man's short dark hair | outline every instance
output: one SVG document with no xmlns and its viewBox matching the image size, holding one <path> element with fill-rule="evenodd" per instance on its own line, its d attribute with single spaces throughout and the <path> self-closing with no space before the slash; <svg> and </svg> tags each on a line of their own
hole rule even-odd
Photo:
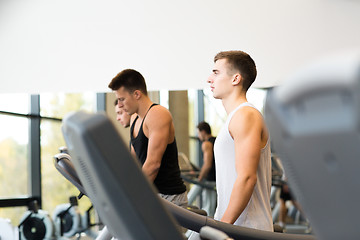
<svg viewBox="0 0 360 240">
<path fill-rule="evenodd" d="M 199 130 L 200 131 L 204 131 L 208 134 L 211 134 L 211 128 L 209 124 L 207 122 L 203 121 L 201 122 L 197 125 L 197 127 Z"/>
<path fill-rule="evenodd" d="M 228 64 L 230 65 L 230 71 L 239 71 L 243 79 L 244 80 L 242 84 L 244 90 L 247 91 L 253 83 L 255 81 L 257 74 L 256 66 L 254 61 L 250 56 L 250 55 L 242 51 L 222 51 L 224 52 L 219 52 L 214 58 L 214 62 L 221 59 L 226 59 Z"/>
<path fill-rule="evenodd" d="M 144 77 L 137 71 L 132 69 L 125 69 L 116 75 L 109 84 L 108 87 L 113 90 L 115 91 L 123 87 L 128 91 L 131 93 L 135 91 L 136 90 L 140 90 L 143 94 L 147 95 L 147 89 Z"/>
</svg>

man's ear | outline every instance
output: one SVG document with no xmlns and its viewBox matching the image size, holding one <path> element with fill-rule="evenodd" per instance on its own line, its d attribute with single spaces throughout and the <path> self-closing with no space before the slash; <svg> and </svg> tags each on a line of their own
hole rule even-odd
<svg viewBox="0 0 360 240">
<path fill-rule="evenodd" d="M 142 92 L 139 90 L 135 90 L 133 93 L 135 98 L 138 100 L 139 100 L 142 95 Z"/>
<path fill-rule="evenodd" d="M 238 85 L 239 85 L 242 79 L 242 76 L 241 75 L 237 73 L 236 75 L 235 73 L 232 81 L 232 85 L 235 85 L 233 86 Z"/>
</svg>

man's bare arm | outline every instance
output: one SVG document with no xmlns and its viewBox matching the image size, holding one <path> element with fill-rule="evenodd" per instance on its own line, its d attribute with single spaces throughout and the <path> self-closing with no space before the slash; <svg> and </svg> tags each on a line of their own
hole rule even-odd
<svg viewBox="0 0 360 240">
<path fill-rule="evenodd" d="M 148 134 L 148 140 L 149 138 L 147 157 L 143 165 L 142 169 L 144 173 L 151 180 L 149 181 L 154 181 L 157 175 L 160 168 L 163 155 L 169 142 L 170 135 L 171 133 L 172 119 L 170 114 L 167 110 L 160 106 L 154 108 L 152 112 L 147 115 L 146 122 L 146 126 Z"/>
<path fill-rule="evenodd" d="M 212 167 L 213 163 L 213 145 L 212 143 L 208 141 L 204 141 L 202 144 L 203 158 L 203 165 L 200 171 L 199 175 L 198 180 L 201 181 L 205 178 L 206 178 L 209 172 Z"/>
<path fill-rule="evenodd" d="M 258 167 L 261 149 L 261 141 L 262 121 L 258 112 L 247 107 L 245 107 L 235 113 L 229 125 L 229 130 L 234 140 L 235 148 L 235 166 L 237 174 L 237 177 L 234 184 L 230 198 L 229 204 L 221 220 L 221 221 L 233 224 L 243 211 L 247 205 L 252 195 L 257 179 L 257 169 Z"/>
</svg>

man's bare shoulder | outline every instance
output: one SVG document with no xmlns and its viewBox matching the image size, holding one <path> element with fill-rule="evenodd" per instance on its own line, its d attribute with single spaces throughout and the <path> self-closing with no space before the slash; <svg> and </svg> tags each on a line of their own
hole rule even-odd
<svg viewBox="0 0 360 240">
<path fill-rule="evenodd" d="M 203 141 L 202 144 L 202 149 L 212 149 L 213 148 L 213 144 L 209 141 Z"/>
<path fill-rule="evenodd" d="M 256 109 L 252 107 L 246 106 L 244 106 L 235 112 L 230 122 L 229 126 L 229 130 L 232 136 L 234 132 L 241 132 L 245 130 L 249 130 L 255 128 L 260 128 L 261 130 L 263 123 L 263 118 L 261 113 Z"/>
<path fill-rule="evenodd" d="M 146 119 L 147 120 L 145 120 L 147 124 L 158 124 L 162 123 L 163 124 L 170 123 L 172 122 L 172 118 L 171 114 L 168 109 L 160 105 L 154 105 L 147 114 Z"/>
<path fill-rule="evenodd" d="M 252 107 L 248 106 L 244 106 L 237 110 L 234 114 L 231 121 L 234 119 L 238 121 L 251 121 L 263 118 L 261 113 L 256 109 Z"/>
</svg>

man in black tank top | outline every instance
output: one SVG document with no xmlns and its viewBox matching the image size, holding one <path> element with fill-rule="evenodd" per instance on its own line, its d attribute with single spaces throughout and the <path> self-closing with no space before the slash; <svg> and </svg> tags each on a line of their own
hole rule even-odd
<svg viewBox="0 0 360 240">
<path fill-rule="evenodd" d="M 210 125 L 206 122 L 202 121 L 197 125 L 198 133 L 199 140 L 202 142 L 201 147 L 203 155 L 203 164 L 200 170 L 199 176 L 198 177 L 198 181 L 203 181 L 205 180 L 211 182 L 215 182 L 215 164 L 214 149 L 215 137 L 211 133 L 211 129 Z M 208 213 L 208 215 L 213 217 L 215 212 L 216 204 L 216 197 L 217 199 L 216 191 L 200 187 L 199 185 L 193 185 L 188 195 L 190 205 L 195 200 L 198 195 L 202 193 L 203 197 L 203 201 L 202 205 L 204 210 Z"/>
<path fill-rule="evenodd" d="M 131 135 L 131 151 L 139 160 L 142 166 L 143 172 L 156 187 L 160 196 L 178 205 L 183 206 L 187 205 L 186 187 L 181 179 L 178 161 L 178 153 L 176 144 L 174 124 L 170 112 L 165 108 L 152 102 L 148 96 L 145 80 L 140 73 L 132 69 L 125 69 L 114 77 L 108 86 L 114 91 L 117 98 L 119 107 L 132 116 L 130 133 Z"/>
<path fill-rule="evenodd" d="M 215 167 L 214 146 L 215 140 L 216 138 L 212 136 L 211 132 L 211 128 L 209 124 L 208 123 L 203 121 L 204 122 L 200 122 L 197 126 L 199 139 L 202 141 L 202 146 L 201 146 L 203 154 L 203 164 L 200 171 L 199 175 L 198 180 L 201 181 L 205 179 L 209 181 L 215 181 Z"/>
</svg>

